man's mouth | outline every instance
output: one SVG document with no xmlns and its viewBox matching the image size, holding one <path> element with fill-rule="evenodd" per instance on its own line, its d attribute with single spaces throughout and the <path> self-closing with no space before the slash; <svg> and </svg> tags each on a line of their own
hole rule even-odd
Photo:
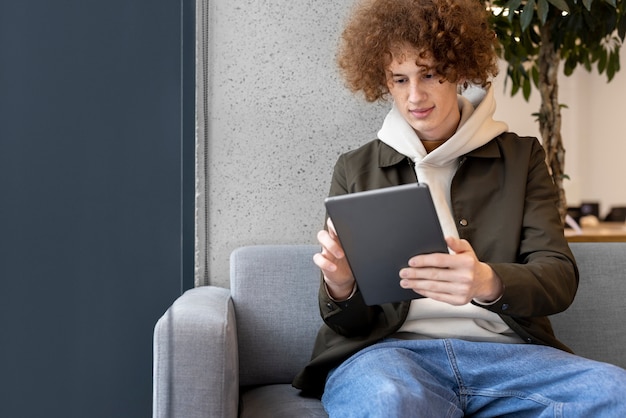
<svg viewBox="0 0 626 418">
<path fill-rule="evenodd" d="M 435 107 L 427 107 L 429 108 L 410 109 L 409 111 L 414 117 L 419 119 L 423 118 L 427 116 L 431 113 L 434 108 Z"/>
</svg>

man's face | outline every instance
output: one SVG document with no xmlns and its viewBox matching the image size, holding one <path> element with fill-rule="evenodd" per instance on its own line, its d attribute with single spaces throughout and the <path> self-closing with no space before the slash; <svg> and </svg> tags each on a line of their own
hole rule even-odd
<svg viewBox="0 0 626 418">
<path fill-rule="evenodd" d="M 390 93 L 397 107 L 405 119 L 413 128 L 422 141 L 444 141 L 450 138 L 457 129 L 460 119 L 460 113 L 457 98 L 457 85 L 446 81 L 441 82 L 441 77 L 435 73 L 431 59 L 420 58 L 415 50 L 405 49 L 403 53 L 395 55 L 388 69 L 387 81 Z"/>
</svg>

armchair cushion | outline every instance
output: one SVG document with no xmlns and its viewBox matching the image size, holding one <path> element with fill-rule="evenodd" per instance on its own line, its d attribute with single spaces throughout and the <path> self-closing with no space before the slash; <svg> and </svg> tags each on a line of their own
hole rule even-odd
<svg viewBox="0 0 626 418">
<path fill-rule="evenodd" d="M 311 418 L 327 418 L 328 416 L 318 398 L 307 398 L 300 395 L 298 390 L 287 384 L 278 384 L 257 387 L 250 390 L 243 391 L 241 398 L 241 408 L 239 418 L 298 418 L 302 417 Z"/>
</svg>

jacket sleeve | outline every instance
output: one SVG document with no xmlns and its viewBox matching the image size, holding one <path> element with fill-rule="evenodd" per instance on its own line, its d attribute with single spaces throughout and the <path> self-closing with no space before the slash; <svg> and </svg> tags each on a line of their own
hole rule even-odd
<svg viewBox="0 0 626 418">
<path fill-rule="evenodd" d="M 380 310 L 375 307 L 367 306 L 364 302 L 361 294 L 357 287 L 356 293 L 348 300 L 343 302 L 335 302 L 329 297 L 321 275 L 321 280 L 318 297 L 320 312 L 322 319 L 330 328 L 339 334 L 348 337 L 367 335 L 371 330 L 374 324 L 376 315 Z M 347 183 L 347 172 L 343 154 L 338 160 L 334 169 L 329 195 L 334 196 L 348 193 L 349 187 Z"/>
<path fill-rule="evenodd" d="M 557 197 L 556 189 L 548 172 L 543 148 L 535 138 L 528 154 L 527 173 L 523 200 L 523 209 L 520 216 L 519 238 L 515 237 L 516 233 L 511 232 L 512 238 L 519 240 L 519 244 L 516 262 L 489 262 L 491 266 L 501 279 L 505 287 L 504 295 L 497 304 L 485 307 L 500 314 L 521 318 L 535 317 L 552 315 L 567 309 L 573 301 L 578 285 L 578 272 L 575 261 L 564 236 L 562 222 L 556 206 Z M 500 240 L 507 240 L 507 236 L 500 236 Z"/>
</svg>

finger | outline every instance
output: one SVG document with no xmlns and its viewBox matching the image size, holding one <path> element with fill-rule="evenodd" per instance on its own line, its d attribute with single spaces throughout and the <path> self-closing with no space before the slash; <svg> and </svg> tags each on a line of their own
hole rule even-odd
<svg viewBox="0 0 626 418">
<path fill-rule="evenodd" d="M 337 269 L 337 265 L 324 256 L 322 253 L 317 253 L 313 256 L 313 260 L 316 265 L 324 272 L 329 272 L 331 273 L 336 271 Z"/>
<path fill-rule="evenodd" d="M 473 249 L 467 240 L 450 236 L 446 238 L 446 242 L 448 246 L 453 252 L 457 254 L 470 251 L 473 252 Z"/>
<path fill-rule="evenodd" d="M 452 305 L 457 306 L 462 306 L 467 304 L 471 302 L 471 298 L 468 298 L 462 295 L 443 293 L 424 291 L 418 291 L 419 294 L 425 297 Z"/>
<path fill-rule="evenodd" d="M 420 279 L 402 279 L 400 282 L 400 286 L 407 289 L 410 289 L 426 297 L 455 304 L 462 301 L 466 302 L 472 299 L 471 298 L 468 286 L 465 284 L 452 281 Z M 457 302 L 452 302 L 453 298 Z"/>
<path fill-rule="evenodd" d="M 409 280 L 413 284 L 420 282 L 424 283 L 427 282 L 454 282 L 454 273 L 451 269 L 443 268 L 434 268 L 428 267 L 416 268 L 408 267 L 400 270 L 400 278 Z"/>
<path fill-rule="evenodd" d="M 327 220 L 327 225 L 329 233 L 334 237 L 337 237 L 336 229 L 335 228 L 331 218 L 329 217 Z"/>
<path fill-rule="evenodd" d="M 330 232 L 325 230 L 323 230 L 318 232 L 317 236 L 318 242 L 322 245 L 323 249 L 322 253 L 327 252 L 334 258 L 339 259 L 344 257 L 344 253 L 342 248 L 337 238 L 332 236 Z"/>
<path fill-rule="evenodd" d="M 444 253 L 433 253 L 429 254 L 424 254 L 415 256 L 408 260 L 408 264 L 410 267 L 417 268 L 425 268 L 429 267 L 442 268 L 447 268 L 450 261 L 450 254 Z"/>
</svg>

